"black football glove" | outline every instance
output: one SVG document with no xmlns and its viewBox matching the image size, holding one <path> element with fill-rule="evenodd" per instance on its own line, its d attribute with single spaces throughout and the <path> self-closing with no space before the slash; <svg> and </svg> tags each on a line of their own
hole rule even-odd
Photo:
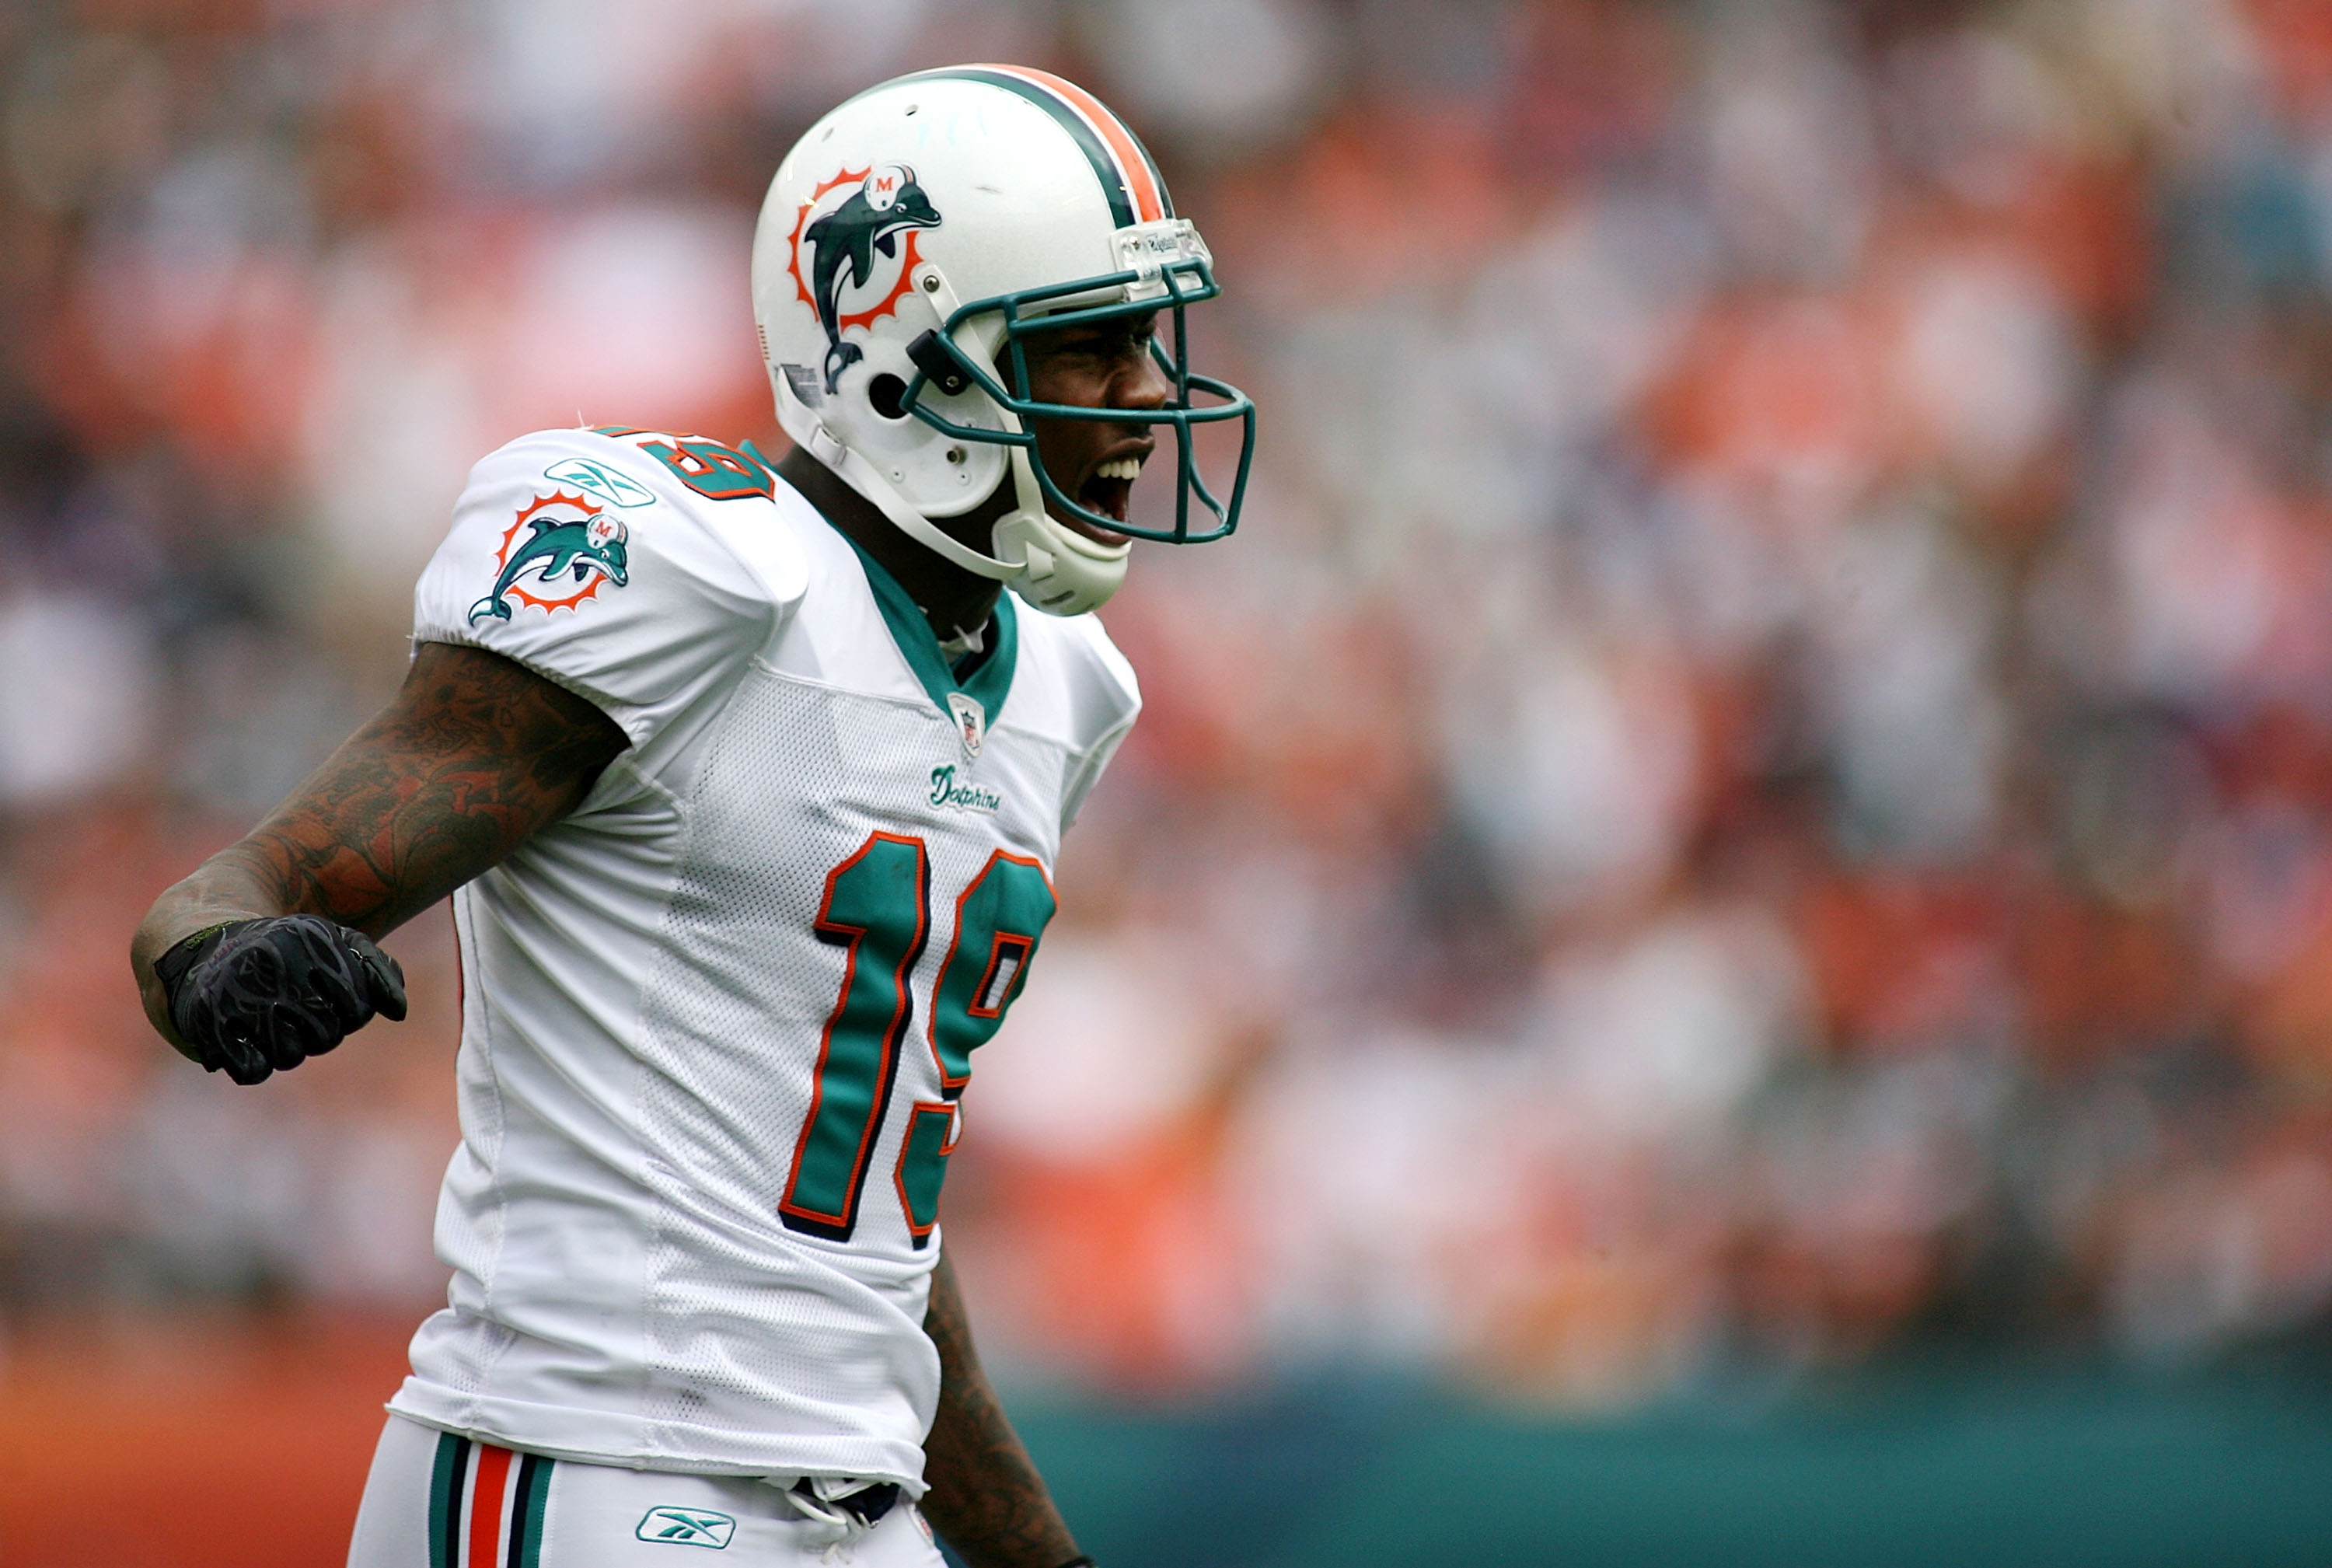
<svg viewBox="0 0 2332 1568">
<path fill-rule="evenodd" d="M 326 1053 L 377 1014 L 402 1021 L 407 1009 L 402 969 L 368 937 L 317 915 L 290 915 L 231 923 L 188 937 L 162 954 L 154 966 L 167 999 L 170 1018 L 191 1057 L 209 1071 L 224 1071 L 238 1085 L 256 1085 L 311 1056 Z"/>
</svg>

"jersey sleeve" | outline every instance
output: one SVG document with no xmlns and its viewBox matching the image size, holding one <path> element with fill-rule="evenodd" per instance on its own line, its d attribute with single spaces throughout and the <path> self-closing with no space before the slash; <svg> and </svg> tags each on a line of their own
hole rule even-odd
<svg viewBox="0 0 2332 1568">
<path fill-rule="evenodd" d="M 511 443 L 479 463 L 455 508 L 453 526 L 416 586 L 415 641 L 473 645 L 507 656 L 595 703 L 644 753 L 686 715 L 702 712 L 728 691 L 800 599 L 807 567 L 788 555 L 772 510 L 760 499 L 706 500 L 681 491 L 633 445 L 578 429 L 538 433 Z"/>
<path fill-rule="evenodd" d="M 1082 745 L 1071 763 L 1062 796 L 1061 824 L 1064 832 L 1074 823 L 1085 799 L 1138 719 L 1142 703 L 1138 682 L 1131 664 L 1113 644 L 1095 617 L 1087 614 L 1068 624 L 1075 628 L 1076 656 L 1071 660 L 1070 693 L 1072 721 Z"/>
</svg>

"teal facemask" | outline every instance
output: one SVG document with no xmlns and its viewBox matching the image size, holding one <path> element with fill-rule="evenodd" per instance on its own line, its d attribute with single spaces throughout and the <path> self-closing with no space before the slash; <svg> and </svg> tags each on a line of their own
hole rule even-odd
<svg viewBox="0 0 2332 1568">
<path fill-rule="evenodd" d="M 989 297 L 961 305 L 946 317 L 943 330 L 925 332 L 906 349 L 917 373 L 900 398 L 902 410 L 956 440 L 1021 447 L 1050 508 L 1115 534 L 1178 544 L 1203 543 L 1224 538 L 1236 531 L 1252 461 L 1257 417 L 1252 398 L 1230 384 L 1190 371 L 1184 308 L 1216 297 L 1221 292 L 1204 256 L 1191 256 L 1161 264 Z M 1119 521 L 1078 503 L 1049 473 L 1037 452 L 1032 420 L 1073 420 L 1130 426 L 1170 426 L 1175 435 L 1177 485 L 1173 526 L 1164 529 Z M 1171 313 L 1171 350 L 1153 337 L 1148 349 L 1174 387 L 1171 400 L 1158 409 L 1087 407 L 1032 400 L 1025 341 L 1034 334 L 1161 311 Z M 1241 446 L 1227 497 L 1218 496 L 1199 471 L 1193 428 L 1235 420 L 1240 424 Z M 951 397 L 975 386 L 1017 418 L 1018 429 L 999 431 L 956 424 L 919 401 L 927 386 Z M 1009 387 L 956 340 L 959 326 L 989 311 L 1000 316 Z M 1163 286 L 1161 293 L 1044 313 L 1050 301 L 1154 282 Z M 1194 531 L 1191 502 L 1195 495 L 1201 516 Z M 1193 394 L 1213 400 L 1199 407 Z"/>
</svg>

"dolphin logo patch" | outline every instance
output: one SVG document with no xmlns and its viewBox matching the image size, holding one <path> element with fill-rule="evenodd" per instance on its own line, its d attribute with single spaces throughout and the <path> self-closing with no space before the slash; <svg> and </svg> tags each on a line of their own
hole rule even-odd
<svg viewBox="0 0 2332 1568">
<path fill-rule="evenodd" d="M 803 301 L 815 309 L 829 345 L 822 368 L 826 393 L 833 395 L 841 372 L 864 358 L 863 349 L 844 339 L 846 330 L 865 328 L 893 309 L 911 286 L 908 275 L 916 259 L 913 231 L 938 226 L 942 220 L 907 165 L 887 165 L 859 171 L 845 170 L 819 186 L 798 215 L 791 268 Z M 884 291 L 874 302 L 855 311 L 845 309 L 845 293 L 857 295 L 878 286 Z M 885 288 L 876 274 L 893 264 L 898 269 Z M 838 204 L 827 205 L 828 195 L 856 185 Z M 805 245 L 811 255 L 807 277 L 802 263 Z"/>
<path fill-rule="evenodd" d="M 578 495 L 561 493 L 537 498 L 519 512 L 502 540 L 497 559 L 497 574 L 492 591 L 470 607 L 466 619 L 473 625 L 488 617 L 506 621 L 513 618 L 512 600 L 550 612 L 572 607 L 597 596 L 603 586 L 625 587 L 628 581 L 627 528 Z"/>
</svg>

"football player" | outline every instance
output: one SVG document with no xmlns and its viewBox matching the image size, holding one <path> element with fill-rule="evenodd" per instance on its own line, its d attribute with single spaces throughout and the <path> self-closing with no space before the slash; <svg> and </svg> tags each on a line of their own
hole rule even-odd
<svg viewBox="0 0 2332 1568">
<path fill-rule="evenodd" d="M 376 1457 L 350 1552 L 356 1568 L 579 1568 L 668 1562 L 676 1544 L 790 1564 L 843 1549 L 863 1564 L 932 1563 L 932 1525 L 970 1563 L 1059 1568 L 1083 1559 L 981 1372 L 941 1243 L 939 1198 L 974 1059 L 1026 983 L 1050 915 L 1058 839 L 1137 714 L 1135 678 L 1091 614 L 1120 583 L 1133 535 L 1196 543 L 1235 528 L 1255 422 L 1245 395 L 1188 371 L 1181 311 L 1217 292 L 1209 253 L 1132 133 L 1089 93 L 1041 72 L 989 65 L 923 72 L 863 92 L 815 125 L 780 165 L 758 223 L 751 290 L 780 421 L 796 445 L 781 464 L 690 435 L 610 426 L 528 435 L 481 462 L 416 591 L 414 662 L 401 693 L 259 827 L 157 901 L 132 955 L 155 1027 L 203 1066 L 253 1085 L 406 1006 L 400 973 L 374 940 L 450 894 L 465 987 L 457 1082 L 463 1133 L 436 1215 L 450 1305 L 422 1324 Z M 1174 438 L 1172 521 L 1132 521 L 1131 490 L 1164 434 Z M 1236 479 L 1217 496 L 1199 477 L 1192 426 L 1219 419 L 1241 433 Z"/>
</svg>

